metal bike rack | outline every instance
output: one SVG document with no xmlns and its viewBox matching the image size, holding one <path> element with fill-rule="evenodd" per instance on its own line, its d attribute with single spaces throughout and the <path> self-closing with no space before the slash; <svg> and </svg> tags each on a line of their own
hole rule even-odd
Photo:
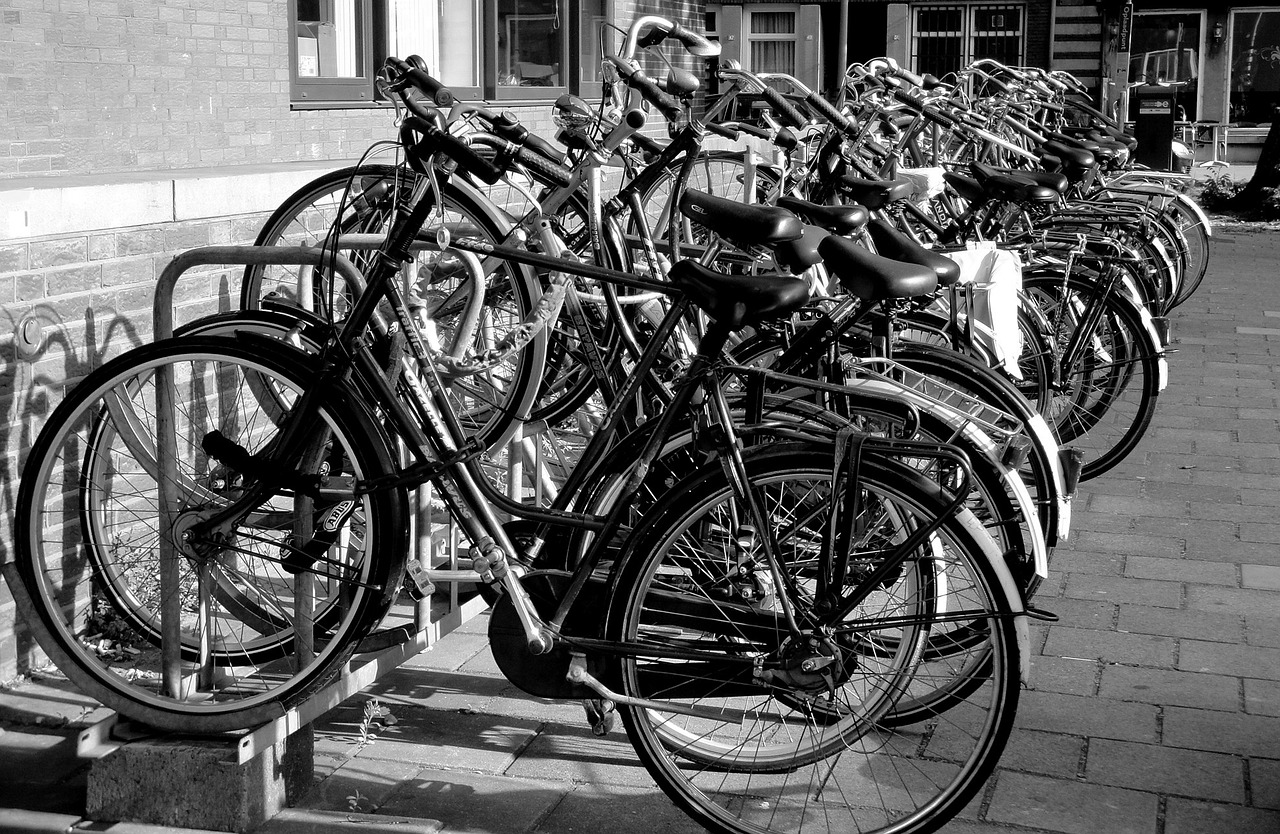
<svg viewBox="0 0 1280 834">
<path fill-rule="evenodd" d="M 233 739 L 238 764 L 247 764 L 262 752 L 279 743 L 392 670 L 488 607 L 479 596 L 460 602 L 457 583 L 450 583 L 448 600 L 443 615 L 432 620 L 431 596 L 414 603 L 411 633 L 406 629 L 406 639 L 384 650 L 358 655 L 347 661 L 338 679 L 268 724 L 236 734 L 221 734 L 218 739 Z M 333 248 L 302 247 L 208 246 L 182 252 L 167 265 L 159 278 L 153 306 L 154 338 L 161 339 L 173 336 L 173 299 L 178 278 L 195 267 L 217 265 L 285 265 L 329 268 L 356 287 L 364 284 L 363 275 L 350 261 Z M 162 645 L 162 682 L 169 692 L 180 692 L 183 685 L 180 652 L 179 570 L 182 558 L 169 535 L 160 535 Z M 161 365 L 156 372 L 157 400 L 157 463 L 161 530 L 171 530 L 179 505 L 170 487 L 176 482 L 175 437 L 168 366 Z M 81 758 L 100 758 L 129 742 L 115 738 L 118 715 L 114 714 L 80 732 L 77 751 Z M 433 517 L 429 499 L 429 484 L 417 489 L 411 513 L 411 538 L 424 563 L 431 563 L 423 549 L 431 547 L 431 529 L 442 520 Z M 385 240 L 378 235 L 353 235 L 340 238 L 336 250 L 376 250 Z M 456 533 L 450 529 L 448 558 L 452 568 L 458 568 Z M 208 681 L 213 669 L 201 668 L 196 678 Z M 305 649 L 307 639 L 304 615 L 299 637 Z"/>
</svg>

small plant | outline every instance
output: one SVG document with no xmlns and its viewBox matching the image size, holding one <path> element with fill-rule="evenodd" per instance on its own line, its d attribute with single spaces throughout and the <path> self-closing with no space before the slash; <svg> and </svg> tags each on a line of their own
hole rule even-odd
<svg viewBox="0 0 1280 834">
<path fill-rule="evenodd" d="M 374 808 L 373 804 L 369 797 L 364 796 L 357 787 L 353 795 L 346 796 L 349 812 L 361 813 L 364 812 L 372 812 Z"/>
<path fill-rule="evenodd" d="M 1243 185 L 1235 181 L 1224 171 L 1212 175 L 1205 181 L 1200 192 L 1199 201 L 1202 206 L 1207 209 L 1220 211 L 1230 207 L 1230 203 L 1242 189 Z"/>
<path fill-rule="evenodd" d="M 373 697 L 365 701 L 363 707 L 363 715 L 358 729 L 360 736 L 352 742 L 357 745 L 357 752 L 364 747 L 375 742 L 380 731 L 387 727 L 395 725 L 398 721 L 387 706 L 381 704 L 377 698 Z"/>
</svg>

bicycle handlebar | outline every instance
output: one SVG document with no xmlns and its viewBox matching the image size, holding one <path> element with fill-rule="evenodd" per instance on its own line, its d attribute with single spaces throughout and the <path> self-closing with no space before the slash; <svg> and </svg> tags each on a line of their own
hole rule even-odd
<svg viewBox="0 0 1280 834">
<path fill-rule="evenodd" d="M 677 121 L 683 113 L 683 107 L 678 99 L 661 90 L 657 84 L 629 61 L 618 56 L 605 56 L 613 64 L 622 80 L 630 87 L 640 93 L 643 98 L 655 107 L 670 121 Z"/>
<path fill-rule="evenodd" d="M 710 41 L 706 37 L 664 17 L 653 15 L 645 15 L 634 20 L 627 33 L 622 52 L 622 58 L 631 59 L 638 48 L 645 48 L 659 44 L 668 37 L 677 38 L 689 53 L 697 57 L 716 57 L 720 55 L 721 48 L 719 43 Z M 646 26 L 654 27 L 642 37 L 640 32 Z"/>
</svg>

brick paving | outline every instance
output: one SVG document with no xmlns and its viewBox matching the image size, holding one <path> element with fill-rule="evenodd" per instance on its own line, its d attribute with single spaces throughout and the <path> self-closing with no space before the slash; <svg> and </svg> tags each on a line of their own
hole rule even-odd
<svg viewBox="0 0 1280 834">
<path fill-rule="evenodd" d="M 1074 534 L 1051 558 L 1051 573 L 1037 604 L 1060 615 L 1059 623 L 1032 625 L 1033 676 L 1000 768 L 977 801 L 944 831 L 961 834 L 1019 831 L 1062 834 L 1257 834 L 1280 831 L 1280 360 L 1280 234 L 1229 227 L 1213 242 L 1213 269 L 1199 293 L 1173 315 L 1176 352 L 1150 433 L 1128 461 L 1081 489 L 1076 505 Z M 500 677 L 488 652 L 481 622 L 474 621 L 370 688 L 399 720 L 370 744 L 357 743 L 362 698 L 343 704 L 317 726 L 315 786 L 300 804 L 260 829 L 268 834 L 323 830 L 330 825 L 404 832 L 691 832 L 699 830 L 665 799 L 639 765 L 620 732 L 602 740 L 591 737 L 578 706 L 528 698 Z M 85 765 L 69 754 L 68 737 L 93 706 L 57 688 L 27 688 L 0 695 L 0 772 L 22 774 L 21 781 L 0 780 L 0 806 L 76 814 L 82 806 Z"/>
</svg>

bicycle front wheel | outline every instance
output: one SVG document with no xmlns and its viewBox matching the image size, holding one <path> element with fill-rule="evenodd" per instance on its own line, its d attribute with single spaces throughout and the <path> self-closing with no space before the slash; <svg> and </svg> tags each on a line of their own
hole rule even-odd
<svg viewBox="0 0 1280 834">
<path fill-rule="evenodd" d="M 31 451 L 19 492 L 15 533 L 17 583 L 13 593 L 46 652 L 78 687 L 120 713 L 165 730 L 203 733 L 242 729 L 276 718 L 327 682 L 391 604 L 406 553 L 404 498 L 392 492 L 357 495 L 353 484 L 391 470 L 390 457 L 376 422 L 337 393 L 319 398 L 308 450 L 296 462 L 272 461 L 273 469 L 290 468 L 292 484 L 317 483 L 315 489 L 280 488 L 215 538 L 200 538 L 199 523 L 233 503 L 262 476 L 234 456 L 204 451 L 214 431 L 248 456 L 268 454 L 307 383 L 306 365 L 283 345 L 210 337 L 166 340 L 131 351 L 93 373 L 55 410 Z M 173 406 L 166 410 L 156 398 L 167 390 Z"/>
<path fill-rule="evenodd" d="M 608 634 L 635 648 L 635 656 L 621 660 L 620 685 L 625 695 L 671 704 L 671 708 L 625 706 L 622 717 L 639 756 L 664 791 L 700 824 L 719 832 L 841 831 L 918 832 L 936 830 L 974 796 L 993 769 L 1010 731 L 1018 698 L 1020 651 L 1012 618 L 1011 582 L 998 571 L 999 556 L 973 515 L 961 510 L 916 546 L 903 545 L 909 533 L 942 518 L 944 494 L 911 469 L 868 454 L 861 460 L 857 481 L 833 501 L 831 449 L 781 444 L 748 457 L 749 480 L 765 507 L 788 593 L 801 624 L 821 623 L 810 646 L 796 646 L 767 594 L 733 595 L 734 581 L 740 582 L 742 526 L 750 516 L 724 474 L 715 471 L 687 482 L 641 524 L 620 576 Z M 937 689 L 934 664 L 960 662 L 953 652 L 943 660 L 921 657 L 923 642 L 933 642 L 961 621 L 983 633 L 974 650 L 990 653 L 989 675 L 948 708 L 907 726 L 885 727 L 880 721 L 916 686 Z M 840 587 L 821 580 L 823 530 L 831 512 L 850 513 Z M 828 606 L 890 559 L 897 565 L 847 615 L 832 623 Z M 793 666 L 791 675 L 761 674 L 779 666 Z M 806 676 L 805 668 L 827 670 Z"/>
</svg>

